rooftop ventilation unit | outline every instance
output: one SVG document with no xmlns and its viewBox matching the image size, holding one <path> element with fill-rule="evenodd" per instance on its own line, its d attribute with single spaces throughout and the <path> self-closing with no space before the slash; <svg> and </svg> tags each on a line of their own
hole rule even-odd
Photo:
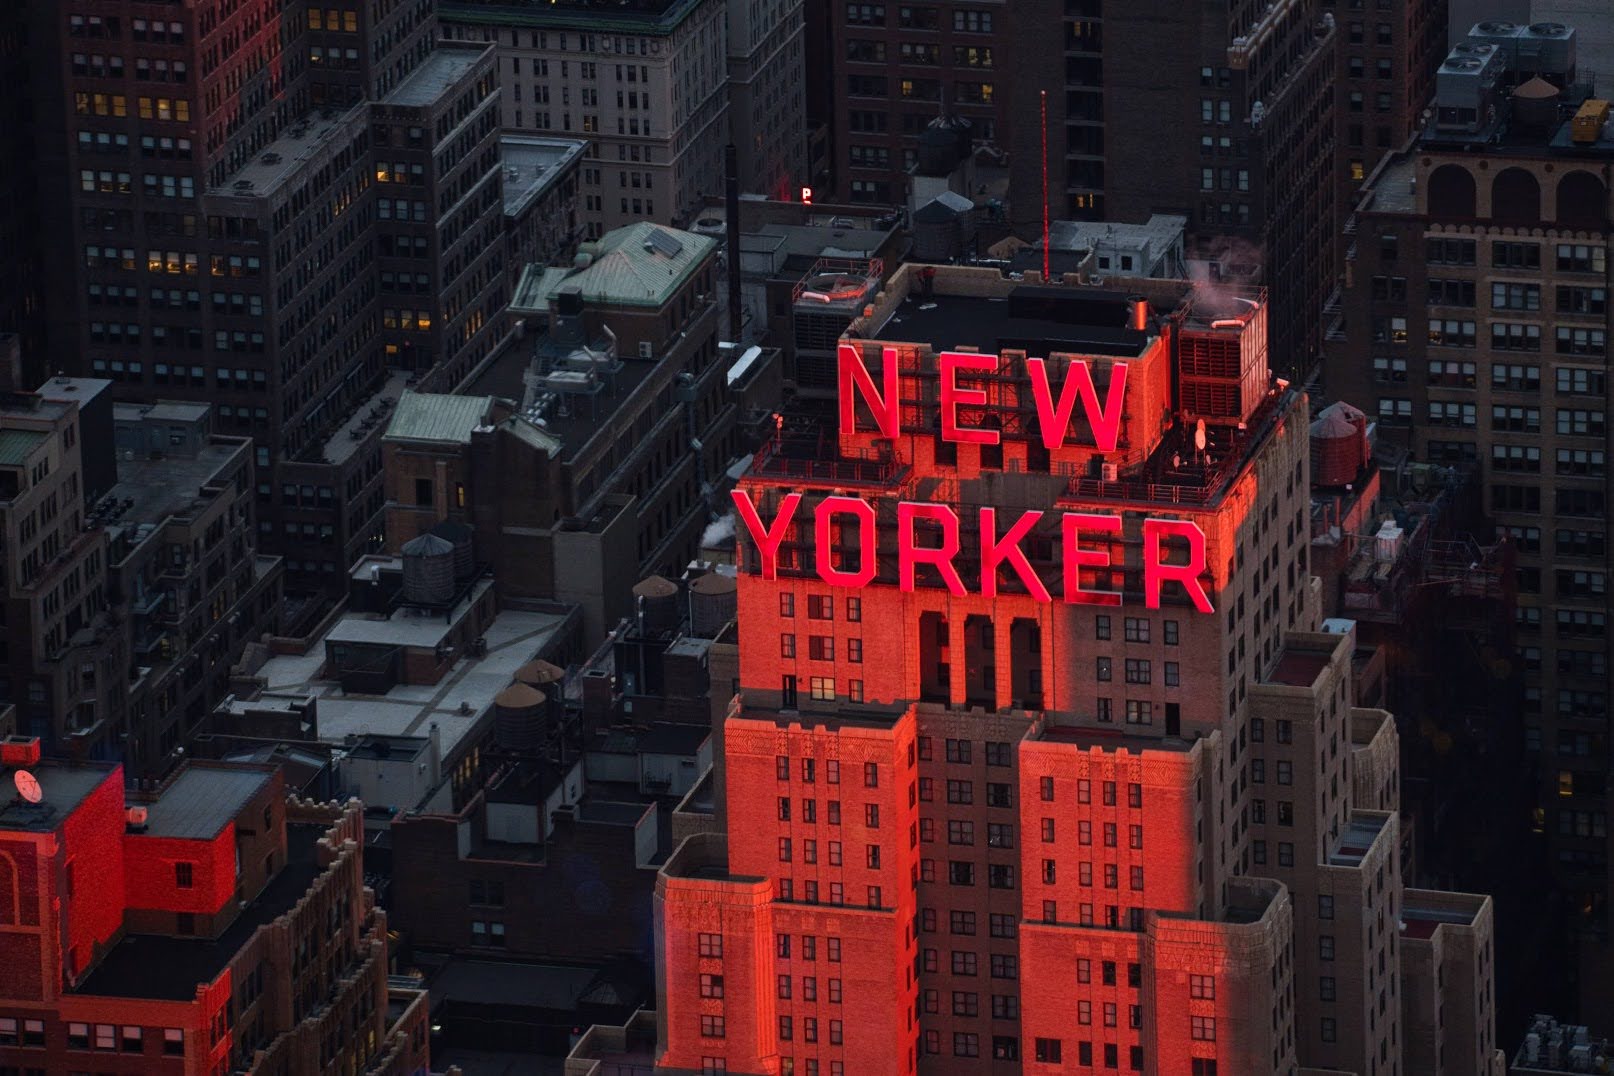
<svg viewBox="0 0 1614 1076">
<path fill-rule="evenodd" d="M 1509 66 L 1515 66 L 1522 78 L 1525 73 L 1562 77 L 1572 81 L 1576 66 L 1576 31 L 1564 23 L 1542 22 L 1529 25 L 1519 35 L 1517 41 L 1517 59 Z"/>
<path fill-rule="evenodd" d="M 1437 72 L 1436 95 L 1436 127 L 1445 130 L 1477 131 L 1494 116 L 1497 85 L 1504 67 L 1502 50 L 1496 44 L 1471 41 L 1455 46 Z"/>
<path fill-rule="evenodd" d="M 1467 36 L 1469 42 L 1495 45 L 1502 49 L 1504 63 L 1510 68 L 1515 66 L 1520 35 L 1524 32 L 1524 27 L 1518 24 L 1502 21 L 1489 21 L 1479 23 L 1472 27 Z"/>
</svg>

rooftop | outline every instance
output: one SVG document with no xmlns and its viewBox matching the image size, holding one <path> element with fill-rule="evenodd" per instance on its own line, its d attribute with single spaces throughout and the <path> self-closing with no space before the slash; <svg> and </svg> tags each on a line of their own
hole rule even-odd
<svg viewBox="0 0 1614 1076">
<path fill-rule="evenodd" d="M 552 407 L 543 415 L 541 428 L 524 415 L 514 415 L 503 425 L 553 455 L 563 453 L 569 458 L 586 446 L 591 438 L 604 430 L 604 421 L 659 369 L 659 360 L 630 359 L 620 362 L 620 368 L 610 375 L 598 393 L 569 408 L 569 414 L 561 414 L 559 407 Z M 527 379 L 536 354 L 554 355 L 560 350 L 547 336 L 540 339 L 537 349 L 520 346 L 508 347 L 484 367 L 468 391 L 496 396 L 522 403 L 527 398 Z"/>
<path fill-rule="evenodd" d="M 312 697 L 300 694 L 280 694 L 264 692 L 255 698 L 242 698 L 231 695 L 221 702 L 218 708 L 236 714 L 243 714 L 268 711 L 290 713 L 303 713 L 310 703 Z"/>
<path fill-rule="evenodd" d="M 1570 118 L 1583 101 L 1597 97 L 1588 85 L 1571 85 L 1558 99 L 1559 113 L 1556 119 L 1544 128 L 1533 129 L 1522 123 L 1514 122 L 1514 99 L 1504 90 L 1497 105 L 1498 118 L 1493 128 L 1478 132 L 1464 130 L 1450 131 L 1427 127 L 1418 138 L 1416 148 L 1421 151 L 1457 151 L 1495 154 L 1500 151 L 1507 156 L 1541 158 L 1576 158 L 1603 161 L 1614 155 L 1614 136 L 1606 125 L 1591 142 L 1578 142 L 1573 139 Z"/>
<path fill-rule="evenodd" d="M 1359 866 L 1385 827 L 1389 815 L 1369 812 L 1357 812 L 1352 814 L 1346 826 L 1328 856 L 1328 864 L 1334 866 Z"/>
<path fill-rule="evenodd" d="M 1140 249 L 1157 258 L 1168 247 L 1182 238 L 1188 222 L 1187 216 L 1155 213 L 1142 224 L 1113 223 L 1096 221 L 1055 221 L 1049 227 L 1050 250 L 1087 250 L 1111 247 L 1129 253 Z"/>
<path fill-rule="evenodd" d="M 48 424 L 66 414 L 69 405 L 61 398 L 46 394 L 5 390 L 0 390 L 0 420 L 9 423 L 13 418 Z"/>
<path fill-rule="evenodd" d="M 110 379 L 98 378 L 72 377 L 56 375 L 38 389 L 39 393 L 49 399 L 56 401 L 75 401 L 81 404 L 108 390 L 114 384 Z"/>
<path fill-rule="evenodd" d="M 609 754 L 636 754 L 696 755 L 710 737 L 710 728 L 704 725 L 686 725 L 667 722 L 657 722 L 646 728 L 617 727 L 600 730 L 587 750 Z"/>
<path fill-rule="evenodd" d="M 259 197 L 269 193 L 296 174 L 338 139 L 351 136 L 362 130 L 365 106 L 360 105 L 343 112 L 328 108 L 310 111 L 286 128 L 281 136 L 258 151 L 256 155 L 228 178 L 225 185 L 212 189 L 211 194 L 228 197 Z"/>
<path fill-rule="evenodd" d="M 505 170 L 504 179 L 505 215 L 517 216 L 527 209 L 565 173 L 566 167 L 580 159 L 587 145 L 585 141 L 521 135 L 503 135 L 500 139 L 501 162 Z"/>
<path fill-rule="evenodd" d="M 874 257 L 890 238 L 893 229 L 864 226 L 860 223 L 846 222 L 838 225 L 818 224 L 802 225 L 767 223 L 741 235 L 741 265 L 745 273 L 778 273 L 799 265 L 805 272 L 818 258 L 866 259 Z"/>
<path fill-rule="evenodd" d="M 624 0 L 608 6 L 597 5 L 587 0 L 551 0 L 544 2 L 529 0 L 442 0 L 439 6 L 440 17 L 446 22 L 543 27 L 568 27 L 600 32 L 623 31 L 668 33 L 698 7 L 702 0 Z"/>
<path fill-rule="evenodd" d="M 1416 212 L 1416 154 L 1413 150 L 1388 154 L 1376 170 L 1373 179 L 1360 195 L 1364 207 L 1376 212 L 1409 214 Z"/>
<path fill-rule="evenodd" d="M 274 766 L 280 770 L 288 793 L 309 795 L 320 782 L 320 778 L 330 765 L 330 759 L 322 753 L 287 743 L 262 743 L 250 749 L 229 754 L 224 760 L 237 763 L 254 763 Z"/>
<path fill-rule="evenodd" d="M 227 826 L 232 824 L 241 811 L 271 780 L 271 774 L 262 770 L 208 766 L 192 762 L 148 804 L 147 835 L 157 837 L 197 840 L 211 839 Z"/>
<path fill-rule="evenodd" d="M 172 400 L 159 400 L 150 404 L 144 404 L 120 401 L 113 404 L 114 420 L 118 422 L 160 422 L 197 423 L 207 417 L 211 409 L 210 403 Z"/>
<path fill-rule="evenodd" d="M 194 458 L 167 456 L 160 459 L 141 458 L 120 459 L 117 464 L 118 481 L 107 494 L 106 504 L 118 503 L 119 509 L 107 520 L 111 537 L 115 540 L 132 528 L 160 525 L 172 517 L 185 514 L 193 508 L 206 503 L 201 491 L 241 450 L 246 440 L 235 438 L 214 438 L 205 443 Z"/>
<path fill-rule="evenodd" d="M 13 794 L 11 773 L 6 773 L 0 780 L 0 832 L 53 833 L 93 791 L 106 781 L 115 779 L 117 767 L 112 763 L 75 765 L 47 760 L 28 770 L 39 783 L 43 796 L 39 804 L 30 804 Z"/>
<path fill-rule="evenodd" d="M 355 738 L 344 748 L 349 758 L 377 761 L 382 760 L 413 761 L 429 749 L 430 741 L 429 736 L 405 736 L 370 734 Z"/>
<path fill-rule="evenodd" d="M 191 939 L 160 935 L 128 934 L 111 949 L 74 993 L 81 995 L 182 1001 L 194 999 L 200 987 L 214 982 L 260 927 L 273 922 L 303 899 L 321 872 L 316 859 L 316 844 L 328 829 L 324 825 L 291 823 L 287 825 L 287 863 L 265 888 L 218 939 Z"/>
<path fill-rule="evenodd" d="M 437 41 L 433 49 L 408 77 L 382 99 L 382 104 L 398 107 L 425 107 L 433 104 L 477 66 L 491 49 L 491 45 L 481 42 Z"/>
<path fill-rule="evenodd" d="M 576 762 L 565 768 L 549 760 L 540 758 L 522 758 L 511 760 L 502 767 L 487 784 L 484 795 L 488 804 L 517 804 L 534 806 L 543 804 L 555 789 L 576 769 Z"/>
<path fill-rule="evenodd" d="M 656 1019 L 654 1011 L 640 1010 L 623 1027 L 596 1024 L 584 1032 L 568 1055 L 568 1063 L 594 1061 L 597 1067 L 581 1071 L 603 1076 L 608 1073 L 647 1072 L 653 1069 L 658 1055 Z"/>
<path fill-rule="evenodd" d="M 655 816 L 657 807 L 651 803 L 635 803 L 615 801 L 604 801 L 586 800 L 577 806 L 578 821 L 621 826 L 636 826 L 648 815 Z"/>
<path fill-rule="evenodd" d="M 1562 1023 L 1547 1014 L 1536 1014 L 1531 1021 L 1528 1032 L 1514 1057 L 1509 1071 L 1517 1076 L 1545 1076 L 1555 1074 L 1606 1072 L 1608 1059 L 1614 1058 L 1614 1043 L 1607 1039 L 1595 1037 L 1591 1027 Z"/>
<path fill-rule="evenodd" d="M 1286 645 L 1274 666 L 1263 679 L 1264 683 L 1307 688 L 1312 687 L 1323 671 L 1329 667 L 1332 654 L 1321 650 Z"/>
<path fill-rule="evenodd" d="M 676 810 L 680 813 L 711 815 L 715 812 L 716 791 L 713 768 L 708 768 L 677 806 Z"/>
<path fill-rule="evenodd" d="M 1415 939 L 1426 939 L 1432 937 L 1436 929 L 1443 924 L 1466 926 L 1472 925 L 1474 917 L 1471 912 L 1455 909 L 1419 907 L 1409 903 L 1403 907 L 1401 918 L 1402 924 L 1401 932 L 1404 937 Z"/>
<path fill-rule="evenodd" d="M 43 430 L 0 429 L 0 466 L 20 466 L 36 448 L 49 435 Z"/>
<path fill-rule="evenodd" d="M 556 293 L 576 291 L 584 303 L 626 306 L 661 307 L 718 246 L 717 239 L 642 221 L 609 231 L 601 239 L 581 245 L 578 257 L 580 267 L 558 274 L 544 271 L 539 267 L 529 267 L 518 290 L 522 308 L 542 309 Z M 527 276 L 538 270 L 537 279 L 548 291 L 527 287 Z"/>
<path fill-rule="evenodd" d="M 473 429 L 486 424 L 493 400 L 485 396 L 464 396 L 417 392 L 407 389 L 402 392 L 384 435 L 385 440 L 403 440 L 469 444 Z"/>
<path fill-rule="evenodd" d="M 483 658 L 461 658 L 436 685 L 396 685 L 383 696 L 348 696 L 335 681 L 319 679 L 326 660 L 323 645 L 304 655 L 272 657 L 259 671 L 268 691 L 316 696 L 321 739 L 340 745 L 351 735 L 378 734 L 394 736 L 425 735 L 434 721 L 439 725 L 444 756 L 475 726 L 496 695 L 510 685 L 516 671 L 547 646 L 568 619 L 559 613 L 501 610 L 485 633 L 487 652 Z"/>
<path fill-rule="evenodd" d="M 358 445 L 366 441 L 370 431 L 380 425 L 387 411 L 395 405 L 408 386 L 413 383 L 415 376 L 412 372 L 401 369 L 391 369 L 386 378 L 374 392 L 354 405 L 352 412 L 330 435 L 320 453 L 321 457 L 333 463 L 341 463 L 353 454 Z"/>
<path fill-rule="evenodd" d="M 574 1011 L 580 1004 L 595 1003 L 611 1004 L 620 1002 L 611 979 L 597 967 L 534 964 L 455 959 L 444 968 L 429 985 L 433 1003 L 447 1001 L 499 1006 L 516 1006 L 562 1012 Z"/>
<path fill-rule="evenodd" d="M 514 1050 L 477 1049 L 453 1044 L 439 1047 L 434 1044 L 432 1054 L 433 1065 L 446 1070 L 457 1067 L 463 1072 L 475 1073 L 479 1076 L 566 1076 L 566 1062 L 561 1058 Z"/>
<path fill-rule="evenodd" d="M 916 288 L 868 335 L 872 340 L 927 343 L 939 350 L 970 346 L 991 355 L 1007 349 L 1025 350 L 1029 355 L 1045 357 L 1054 351 L 1130 358 L 1141 355 L 1152 334 L 1127 327 L 1126 294 L 1116 291 L 1021 285 L 1002 298 L 961 295 L 931 296 Z"/>
<path fill-rule="evenodd" d="M 572 274 L 575 268 L 537 265 L 528 265 L 521 273 L 509 304 L 510 311 L 514 314 L 535 314 L 546 317 L 549 312 L 549 300 L 560 281 Z"/>
<path fill-rule="evenodd" d="M 1038 739 L 1051 742 L 1072 743 L 1084 750 L 1098 748 L 1108 751 L 1121 751 L 1140 752 L 1145 750 L 1168 751 L 1189 751 L 1194 743 L 1180 738 L 1140 735 L 1121 728 L 1061 725 L 1044 726 Z"/>
<path fill-rule="evenodd" d="M 458 618 L 451 614 L 446 618 L 438 612 L 406 606 L 395 610 L 388 616 L 370 613 L 348 613 L 334 623 L 323 641 L 330 643 L 350 643 L 431 649 L 443 644 L 456 627 Z M 467 601 L 455 607 L 462 614 L 476 604 L 494 584 L 492 578 L 482 578 L 472 585 Z M 320 708 L 323 717 L 323 704 Z"/>
</svg>

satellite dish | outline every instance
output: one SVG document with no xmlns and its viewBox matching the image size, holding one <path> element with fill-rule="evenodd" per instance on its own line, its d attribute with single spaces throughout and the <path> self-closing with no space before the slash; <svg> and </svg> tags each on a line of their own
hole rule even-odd
<svg viewBox="0 0 1614 1076">
<path fill-rule="evenodd" d="M 1194 436 L 1194 445 L 1197 450 L 1202 451 L 1206 448 L 1207 442 L 1206 430 L 1203 418 L 1197 421 Z"/>
<path fill-rule="evenodd" d="M 25 770 L 18 770 L 13 776 L 13 781 L 20 796 L 28 803 L 35 804 L 41 802 L 43 795 L 42 789 L 37 779 L 30 773 Z"/>
</svg>

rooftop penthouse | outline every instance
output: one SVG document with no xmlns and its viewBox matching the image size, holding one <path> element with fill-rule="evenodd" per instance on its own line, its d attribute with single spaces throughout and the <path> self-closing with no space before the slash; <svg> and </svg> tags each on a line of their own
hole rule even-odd
<svg viewBox="0 0 1614 1076">
<path fill-rule="evenodd" d="M 1265 294 L 1259 289 L 1197 287 L 1180 281 L 1114 280 L 1114 289 L 1069 282 L 1048 285 L 1015 281 L 987 268 L 908 265 L 901 268 L 853 321 L 840 343 L 839 368 L 841 431 L 837 452 L 827 451 L 819 422 L 786 422 L 755 457 L 752 474 L 810 485 L 913 486 L 912 469 L 965 483 L 990 470 L 1054 477 L 1053 498 L 1073 502 L 1130 502 L 1213 507 L 1300 396 L 1271 377 L 1267 363 Z M 983 445 L 976 461 L 958 449 L 958 443 Z M 894 355 L 897 372 L 884 365 Z"/>
</svg>

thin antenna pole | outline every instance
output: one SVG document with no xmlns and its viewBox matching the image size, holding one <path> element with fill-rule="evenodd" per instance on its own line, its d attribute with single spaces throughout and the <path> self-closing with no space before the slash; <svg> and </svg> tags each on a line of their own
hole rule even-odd
<svg viewBox="0 0 1614 1076">
<path fill-rule="evenodd" d="M 1046 284 L 1050 278 L 1049 219 L 1048 135 L 1047 122 L 1047 90 L 1042 90 L 1040 94 L 1042 149 L 1042 201 L 1043 280 Z"/>
</svg>

